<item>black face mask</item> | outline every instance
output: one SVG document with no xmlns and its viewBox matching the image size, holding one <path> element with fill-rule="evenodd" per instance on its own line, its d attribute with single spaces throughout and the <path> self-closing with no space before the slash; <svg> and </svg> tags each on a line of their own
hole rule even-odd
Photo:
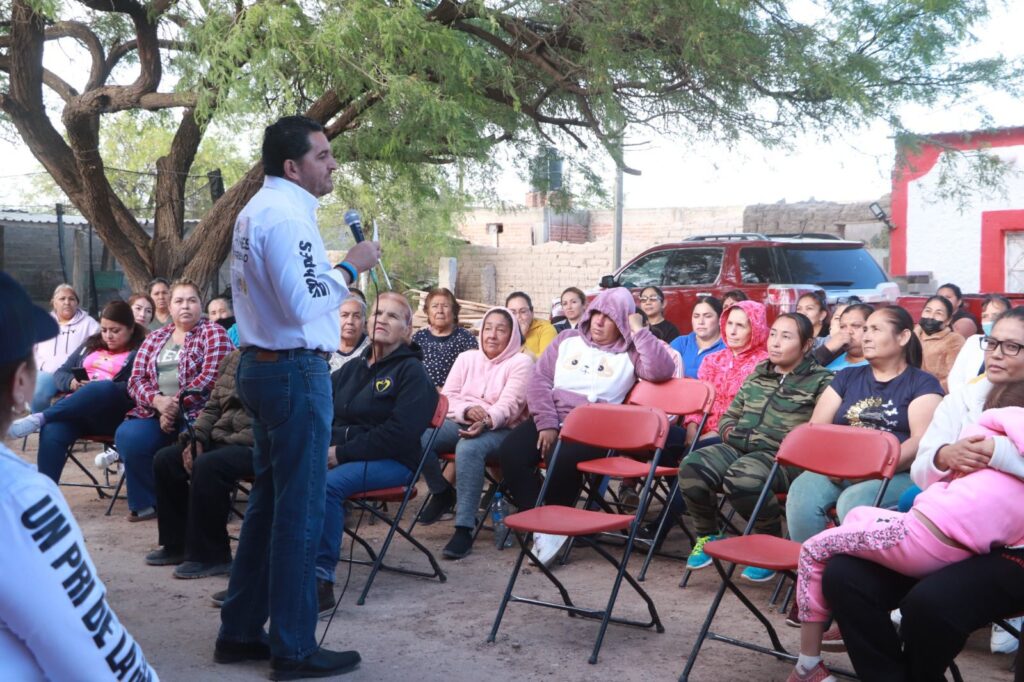
<svg viewBox="0 0 1024 682">
<path fill-rule="evenodd" d="M 945 322 L 929 318 L 920 318 L 919 324 L 923 332 L 927 335 L 932 335 L 942 330 L 945 326 Z"/>
</svg>

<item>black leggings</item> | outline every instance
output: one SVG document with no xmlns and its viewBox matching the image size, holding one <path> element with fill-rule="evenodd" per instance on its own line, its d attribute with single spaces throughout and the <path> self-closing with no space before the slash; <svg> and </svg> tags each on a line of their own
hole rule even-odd
<svg viewBox="0 0 1024 682">
<path fill-rule="evenodd" d="M 945 680 L 945 672 L 973 631 L 997 619 L 1013 616 L 1024 610 L 1024 550 L 995 550 L 991 554 L 979 555 L 946 567 L 918 581 L 863 559 L 842 555 L 831 558 L 824 572 L 823 591 L 843 634 L 850 658 L 859 677 L 874 682 L 904 681 L 929 682 Z M 901 608 L 902 621 L 898 635 L 889 615 L 894 608 Z"/>
<path fill-rule="evenodd" d="M 536 468 L 541 460 L 540 452 L 537 446 L 538 432 L 532 417 L 513 429 L 498 448 L 496 455 L 501 467 L 506 488 L 516 506 L 522 511 L 536 506 L 543 480 Z M 604 457 L 606 450 L 567 442 L 562 445 L 554 470 L 548 468 L 547 475 L 550 480 L 545 500 L 545 504 L 573 505 L 582 489 L 582 476 L 576 469 L 578 462 Z"/>
</svg>

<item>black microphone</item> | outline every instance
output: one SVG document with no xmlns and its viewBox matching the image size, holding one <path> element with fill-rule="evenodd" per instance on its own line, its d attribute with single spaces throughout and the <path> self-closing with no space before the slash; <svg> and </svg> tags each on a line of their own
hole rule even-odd
<svg viewBox="0 0 1024 682">
<path fill-rule="evenodd" d="M 349 228 L 356 243 L 359 243 L 365 241 L 365 237 L 363 231 L 360 214 L 358 210 L 350 209 L 344 214 L 344 220 Z"/>
</svg>

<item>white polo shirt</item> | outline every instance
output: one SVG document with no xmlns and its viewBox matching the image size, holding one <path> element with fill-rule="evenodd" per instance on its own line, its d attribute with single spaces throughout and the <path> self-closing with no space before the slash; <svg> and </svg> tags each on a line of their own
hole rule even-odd
<svg viewBox="0 0 1024 682">
<path fill-rule="evenodd" d="M 234 227 L 231 274 L 233 302 L 241 347 L 254 346 L 271 350 L 284 350 L 302 348 L 333 352 L 339 348 L 340 324 L 338 309 L 349 293 L 342 273 L 329 263 L 316 222 L 317 198 L 295 183 L 280 177 L 267 176 L 262 187 L 239 214 Z"/>
</svg>

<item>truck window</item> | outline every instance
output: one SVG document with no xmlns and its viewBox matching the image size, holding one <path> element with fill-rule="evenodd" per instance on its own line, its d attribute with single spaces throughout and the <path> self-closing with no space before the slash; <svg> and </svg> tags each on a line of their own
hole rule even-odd
<svg viewBox="0 0 1024 682">
<path fill-rule="evenodd" d="M 749 247 L 740 249 L 739 260 L 741 275 L 741 282 L 748 284 L 769 284 L 775 280 L 770 254 L 768 248 L 760 248 Z"/>
<path fill-rule="evenodd" d="M 663 281 L 664 286 L 689 286 L 713 284 L 718 280 L 724 253 L 724 249 L 718 248 L 689 248 L 670 251 L 671 256 L 665 269 Z"/>
<path fill-rule="evenodd" d="M 811 249 L 788 245 L 783 247 L 791 275 L 791 284 L 812 284 L 824 287 L 834 287 L 870 289 L 887 280 L 882 270 L 866 250 L 859 246 L 848 248 L 817 248 Z"/>
<path fill-rule="evenodd" d="M 663 279 L 670 252 L 666 250 L 652 253 L 640 258 L 630 265 L 619 275 L 618 279 L 622 286 L 629 288 L 635 288 L 654 285 L 660 286 L 664 283 Z"/>
</svg>

